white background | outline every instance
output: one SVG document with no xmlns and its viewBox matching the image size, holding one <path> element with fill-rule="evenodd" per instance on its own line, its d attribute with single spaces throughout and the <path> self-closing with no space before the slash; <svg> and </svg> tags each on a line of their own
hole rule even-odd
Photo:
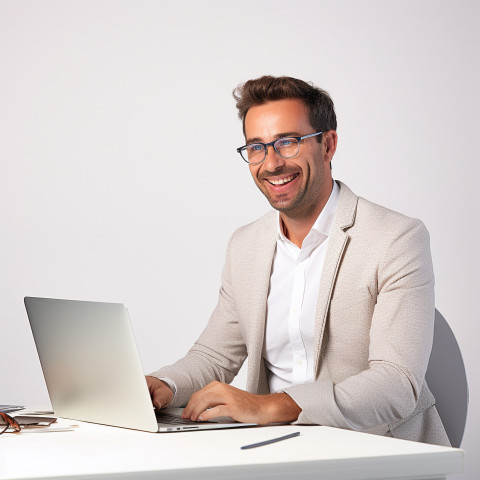
<svg viewBox="0 0 480 480">
<path fill-rule="evenodd" d="M 467 456 L 462 480 L 478 478 L 479 377 L 477 298 L 478 293 L 479 171 L 480 4 L 476 1 L 202 1 L 0 1 L 0 333 L 0 403 L 46 404 L 48 397 L 23 305 L 25 295 L 121 302 L 128 305 L 145 371 L 150 371 L 183 355 L 204 326 L 216 302 L 226 242 L 235 228 L 262 215 L 269 207 L 250 179 L 248 169 L 234 150 L 244 143 L 231 92 L 239 82 L 265 74 L 297 76 L 330 91 L 337 106 L 339 145 L 333 164 L 333 176 L 347 183 L 358 195 L 423 220 L 430 232 L 436 279 L 436 305 L 455 330 L 466 364 L 471 396 L 468 422 L 463 444 Z M 244 375 L 235 384 L 243 386 Z"/>
</svg>

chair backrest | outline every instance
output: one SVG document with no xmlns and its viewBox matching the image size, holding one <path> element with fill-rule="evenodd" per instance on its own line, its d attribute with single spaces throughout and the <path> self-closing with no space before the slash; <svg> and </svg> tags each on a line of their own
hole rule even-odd
<svg viewBox="0 0 480 480">
<path fill-rule="evenodd" d="M 453 447 L 460 447 L 466 422 L 469 394 L 465 368 L 460 350 L 454 334 L 444 317 L 436 309 L 435 314 L 434 337 L 433 346 L 425 379 L 436 400 L 436 408 L 441 418 L 447 434 Z"/>
</svg>

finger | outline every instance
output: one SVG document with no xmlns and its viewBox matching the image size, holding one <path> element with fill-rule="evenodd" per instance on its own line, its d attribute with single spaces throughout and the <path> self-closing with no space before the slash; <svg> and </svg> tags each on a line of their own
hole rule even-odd
<svg viewBox="0 0 480 480">
<path fill-rule="evenodd" d="M 181 418 L 187 419 L 190 418 L 191 412 L 191 408 L 190 401 L 189 401 L 182 411 Z"/>
<path fill-rule="evenodd" d="M 226 403 L 221 393 L 213 391 L 207 386 L 206 388 L 199 391 L 194 394 L 191 398 L 184 410 L 182 417 L 187 418 L 193 421 L 197 421 L 199 415 L 206 410 L 216 406 L 221 405 Z"/>
<path fill-rule="evenodd" d="M 195 402 L 195 398 L 197 397 L 198 392 L 195 392 L 190 398 L 181 415 L 182 418 L 186 419 L 190 419 L 194 406 Z"/>
<path fill-rule="evenodd" d="M 191 396 L 191 397 L 184 409 L 182 413 L 181 417 L 185 419 L 189 419 L 193 420 L 193 415 L 195 407 L 198 401 L 198 392 Z"/>
<path fill-rule="evenodd" d="M 148 376 L 144 377 L 146 378 L 147 386 L 150 394 L 154 393 L 153 392 L 154 386 L 154 381 L 153 377 Z"/>
<path fill-rule="evenodd" d="M 168 403 L 168 399 L 164 392 L 158 390 L 153 393 L 152 398 L 152 404 L 153 404 L 155 408 L 160 409 L 165 405 Z"/>
<path fill-rule="evenodd" d="M 218 405 L 216 406 L 211 408 L 201 413 L 198 417 L 198 421 L 207 421 L 215 418 L 227 416 L 230 416 L 229 410 L 228 406 L 224 405 Z"/>
<path fill-rule="evenodd" d="M 209 400 L 208 402 L 205 398 L 197 398 L 192 401 L 192 398 L 182 414 L 183 418 L 189 419 L 193 421 L 197 421 L 200 414 L 208 409 L 216 406 L 216 404 L 212 404 Z"/>
<path fill-rule="evenodd" d="M 167 398 L 163 391 L 159 391 L 158 390 L 153 393 L 152 398 L 152 402 L 154 406 L 158 409 L 160 409 L 165 405 L 169 402 L 168 401 Z"/>
<path fill-rule="evenodd" d="M 162 408 L 172 401 L 173 393 L 168 386 L 166 386 L 163 382 L 156 380 L 156 382 L 152 382 L 149 386 L 150 394 L 154 407 L 159 409 Z"/>
</svg>

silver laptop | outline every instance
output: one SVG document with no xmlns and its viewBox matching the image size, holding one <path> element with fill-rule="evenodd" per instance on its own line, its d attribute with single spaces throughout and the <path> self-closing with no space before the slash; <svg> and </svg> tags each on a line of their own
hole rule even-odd
<svg viewBox="0 0 480 480">
<path fill-rule="evenodd" d="M 182 409 L 170 409 L 154 410 L 139 357 L 127 309 L 123 304 L 105 303 L 25 297 L 25 305 L 53 409 L 57 416 L 76 420 L 153 432 L 170 432 L 253 426 L 236 422 L 229 418 L 223 418 L 208 422 L 193 422 L 180 419 Z"/>
</svg>

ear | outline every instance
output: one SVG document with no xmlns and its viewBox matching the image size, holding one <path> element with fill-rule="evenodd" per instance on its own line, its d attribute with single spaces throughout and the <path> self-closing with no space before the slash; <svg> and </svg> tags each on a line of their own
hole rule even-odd
<svg viewBox="0 0 480 480">
<path fill-rule="evenodd" d="M 338 138 L 337 132 L 334 130 L 329 130 L 322 135 L 324 136 L 323 140 L 324 160 L 330 162 L 331 162 L 336 150 Z"/>
</svg>

